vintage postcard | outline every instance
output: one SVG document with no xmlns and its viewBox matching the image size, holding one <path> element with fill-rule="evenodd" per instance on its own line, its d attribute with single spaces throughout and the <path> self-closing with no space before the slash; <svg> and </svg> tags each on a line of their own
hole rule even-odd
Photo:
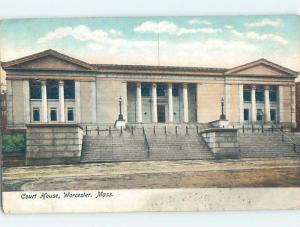
<svg viewBox="0 0 300 227">
<path fill-rule="evenodd" d="M 300 209 L 300 84 L 298 80 L 300 68 L 300 21 L 297 15 L 267 15 L 259 16 L 159 17 L 88 18 L 21 19 L 0 21 L 1 103 L 1 124 L 2 208 L 5 213 L 79 212 L 179 211 L 228 210 Z"/>
</svg>

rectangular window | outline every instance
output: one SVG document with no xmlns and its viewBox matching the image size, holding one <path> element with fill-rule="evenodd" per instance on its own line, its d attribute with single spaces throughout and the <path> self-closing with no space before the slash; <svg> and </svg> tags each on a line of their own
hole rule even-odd
<svg viewBox="0 0 300 227">
<path fill-rule="evenodd" d="M 271 121 L 276 122 L 276 109 L 270 109 L 270 115 Z"/>
<path fill-rule="evenodd" d="M 264 91 L 256 91 L 255 95 L 256 97 L 256 101 L 259 102 L 263 102 L 264 100 Z"/>
<path fill-rule="evenodd" d="M 249 90 L 244 90 L 243 95 L 243 100 L 246 102 L 250 102 L 251 100 L 251 91 Z"/>
<path fill-rule="evenodd" d="M 50 120 L 53 121 L 57 121 L 57 109 L 55 108 L 51 108 L 50 111 Z"/>
<path fill-rule="evenodd" d="M 263 110 L 261 109 L 257 109 L 257 118 L 256 116 L 257 120 L 258 121 L 262 121 L 263 117 Z"/>
<path fill-rule="evenodd" d="M 65 80 L 64 83 L 64 98 L 67 99 L 75 99 L 75 81 L 73 80 Z"/>
<path fill-rule="evenodd" d="M 249 109 L 244 109 L 244 121 L 249 121 Z"/>
<path fill-rule="evenodd" d="M 269 95 L 270 101 L 273 102 L 277 102 L 277 94 L 276 90 L 270 90 Z"/>
<path fill-rule="evenodd" d="M 74 121 L 74 109 L 72 108 L 68 108 L 67 111 L 67 120 L 70 121 Z"/>
<path fill-rule="evenodd" d="M 58 99 L 59 96 L 59 92 L 58 81 L 54 80 L 47 80 L 47 99 Z"/>
<path fill-rule="evenodd" d="M 30 87 L 30 99 L 41 99 L 41 82 L 36 80 L 31 80 L 29 81 Z"/>
<path fill-rule="evenodd" d="M 33 121 L 39 122 L 40 120 L 40 112 L 39 108 L 33 108 Z"/>
<path fill-rule="evenodd" d="M 142 84 L 141 91 L 142 96 L 147 97 L 151 96 L 150 95 L 150 86 L 148 85 L 143 85 Z"/>
<path fill-rule="evenodd" d="M 165 96 L 165 89 L 163 85 L 158 85 L 157 88 L 157 96 L 161 97 L 164 96 Z"/>
<path fill-rule="evenodd" d="M 179 95 L 179 87 L 176 85 L 174 85 L 172 90 L 172 94 L 174 97 L 178 97 Z"/>
</svg>

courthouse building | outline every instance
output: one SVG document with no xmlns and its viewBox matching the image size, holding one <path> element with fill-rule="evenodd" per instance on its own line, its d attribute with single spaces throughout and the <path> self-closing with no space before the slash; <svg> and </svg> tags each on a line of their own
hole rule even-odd
<svg viewBox="0 0 300 227">
<path fill-rule="evenodd" d="M 279 127 L 294 127 L 296 123 L 295 108 L 296 103 L 295 90 L 295 78 L 299 73 L 264 59 L 262 59 L 229 69 L 221 68 L 128 65 L 90 64 L 52 50 L 42 52 L 1 64 L 6 73 L 7 89 L 6 97 L 7 125 L 8 129 L 26 129 L 26 149 L 25 156 L 26 164 L 57 164 L 93 162 L 200 159 L 241 158 L 250 158 L 299 157 L 300 137 L 295 133 L 291 135 L 279 130 Z M 119 122 L 128 127 L 117 127 Z M 283 139 L 291 136 L 295 139 Z"/>
<path fill-rule="evenodd" d="M 7 89 L 7 109 L 8 127 L 18 129 L 25 128 L 27 123 L 78 123 L 82 125 L 113 125 L 118 118 L 119 110 L 119 99 L 122 98 L 122 113 L 127 124 L 198 124 L 211 122 L 219 119 L 221 111 L 221 100 L 224 99 L 224 111 L 229 123 L 238 126 L 244 124 L 273 122 L 279 124 L 294 125 L 296 121 L 295 116 L 295 78 L 299 73 L 264 59 L 262 59 L 229 69 L 221 68 L 160 66 L 128 65 L 90 64 L 52 50 L 47 50 L 42 52 L 11 61 L 2 63 L 2 67 L 6 71 Z"/>
</svg>

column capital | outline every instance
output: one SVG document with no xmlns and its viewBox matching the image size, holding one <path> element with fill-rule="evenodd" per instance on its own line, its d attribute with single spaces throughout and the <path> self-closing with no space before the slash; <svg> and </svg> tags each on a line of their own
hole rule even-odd
<svg viewBox="0 0 300 227">
<path fill-rule="evenodd" d="M 157 84 L 156 83 L 152 83 L 152 87 L 157 87 Z"/>
<path fill-rule="evenodd" d="M 256 87 L 256 85 L 251 85 L 251 89 L 254 90 L 256 90 L 257 85 Z"/>
<path fill-rule="evenodd" d="M 136 86 L 141 86 L 141 82 L 136 82 Z"/>
<path fill-rule="evenodd" d="M 64 81 L 63 80 L 59 80 L 58 83 L 61 87 L 62 86 L 64 85 Z"/>
<path fill-rule="evenodd" d="M 264 90 L 270 90 L 270 85 L 265 85 L 264 88 Z"/>
<path fill-rule="evenodd" d="M 187 88 L 188 84 L 189 83 L 183 83 L 183 87 Z"/>
<path fill-rule="evenodd" d="M 41 85 L 46 85 L 46 82 L 48 81 L 44 80 L 41 80 Z"/>
<path fill-rule="evenodd" d="M 172 83 L 168 83 L 168 87 L 171 88 L 173 87 L 173 84 Z"/>
</svg>

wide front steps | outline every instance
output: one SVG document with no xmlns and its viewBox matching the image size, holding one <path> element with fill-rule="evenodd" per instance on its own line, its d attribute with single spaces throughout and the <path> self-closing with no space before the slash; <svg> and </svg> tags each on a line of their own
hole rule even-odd
<svg viewBox="0 0 300 227">
<path fill-rule="evenodd" d="M 266 158 L 287 157 L 300 157 L 300 153 L 295 152 L 293 144 L 287 140 L 283 142 L 281 133 L 263 132 L 265 133 L 239 133 L 240 151 L 240 158 Z"/>
<path fill-rule="evenodd" d="M 163 133 L 158 131 L 154 133 L 150 129 L 145 129 L 149 150 L 142 130 L 138 131 L 125 130 L 122 132 L 111 132 L 111 134 L 97 135 L 84 135 L 83 140 L 82 155 L 81 162 L 107 162 L 130 161 L 157 160 L 172 160 L 205 159 L 213 159 L 213 155 L 203 140 L 201 136 L 195 134 L 191 135 L 190 134 L 186 135 L 172 135 Z"/>
<path fill-rule="evenodd" d="M 83 138 L 82 153 L 81 162 L 109 162 L 126 161 L 130 161 L 145 160 L 147 156 L 147 150 L 145 146 L 144 140 L 144 136 L 140 135 L 127 135 L 124 132 L 122 136 L 118 133 L 119 134 L 103 135 L 85 135 Z"/>
<path fill-rule="evenodd" d="M 174 160 L 203 159 L 207 160 L 208 159 L 213 159 L 213 156 L 211 152 L 208 147 L 202 139 L 201 136 L 195 135 L 153 135 L 149 136 L 148 134 L 148 140 L 150 147 L 150 160 Z"/>
</svg>

